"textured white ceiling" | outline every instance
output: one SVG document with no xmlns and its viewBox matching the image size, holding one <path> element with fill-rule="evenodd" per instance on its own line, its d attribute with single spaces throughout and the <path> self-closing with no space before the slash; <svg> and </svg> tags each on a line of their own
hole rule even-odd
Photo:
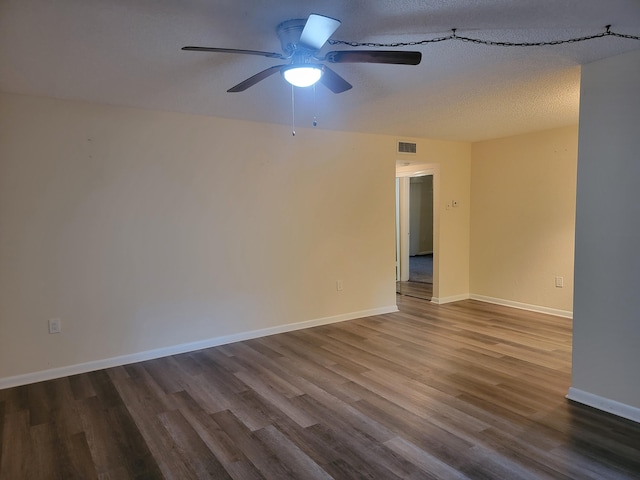
<svg viewBox="0 0 640 480">
<path fill-rule="evenodd" d="M 342 24 L 332 39 L 382 43 L 419 40 L 447 35 L 453 27 L 461 35 L 505 41 L 530 42 L 577 37 L 602 32 L 608 23 L 618 33 L 640 36 L 640 0 L 485 0 L 325 1 L 278 0 L 0 0 L 0 90 L 4 91 L 284 124 L 291 123 L 291 89 L 277 74 L 241 93 L 226 93 L 227 88 L 280 61 L 264 57 L 180 51 L 181 46 L 190 45 L 281 51 L 274 28 L 282 21 L 317 13 L 341 19 Z M 355 87 L 337 96 L 319 85 L 314 103 L 312 88 L 296 92 L 296 122 L 301 126 L 310 126 L 315 111 L 320 128 L 392 134 L 401 137 L 421 137 L 475 141 L 577 123 L 580 65 L 640 47 L 640 41 L 610 37 L 579 43 L 548 47 L 494 47 L 451 41 L 415 47 L 424 54 L 420 66 L 337 64 L 331 66 Z M 325 46 L 323 52 L 352 47 Z"/>
</svg>

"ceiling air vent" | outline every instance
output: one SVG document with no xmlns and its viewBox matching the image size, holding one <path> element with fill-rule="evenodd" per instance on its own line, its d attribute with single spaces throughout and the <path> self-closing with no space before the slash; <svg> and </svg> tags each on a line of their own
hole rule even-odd
<svg viewBox="0 0 640 480">
<path fill-rule="evenodd" d="M 417 147 L 416 143 L 414 143 L 399 141 L 397 146 L 398 152 L 398 153 L 409 154 L 416 154 L 417 152 Z"/>
</svg>

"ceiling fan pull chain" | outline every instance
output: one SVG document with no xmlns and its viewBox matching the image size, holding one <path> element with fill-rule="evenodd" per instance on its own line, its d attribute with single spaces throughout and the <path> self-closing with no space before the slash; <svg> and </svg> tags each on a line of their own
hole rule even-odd
<svg viewBox="0 0 640 480">
<path fill-rule="evenodd" d="M 292 115 L 292 135 L 294 136 L 296 135 L 295 126 L 295 97 L 294 90 L 295 88 L 292 84 L 291 89 L 291 95 Z"/>
<path fill-rule="evenodd" d="M 317 105 L 316 88 L 316 84 L 314 84 L 313 87 L 314 108 L 314 114 L 313 123 L 313 127 L 316 127 L 317 125 Z"/>
</svg>

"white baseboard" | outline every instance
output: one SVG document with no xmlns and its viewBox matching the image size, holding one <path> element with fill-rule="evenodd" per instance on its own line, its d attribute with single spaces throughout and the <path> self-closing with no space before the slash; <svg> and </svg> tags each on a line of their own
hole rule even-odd
<svg viewBox="0 0 640 480">
<path fill-rule="evenodd" d="M 475 294 L 471 294 L 468 298 L 484 302 L 496 304 L 504 306 L 526 310 L 541 313 L 558 316 L 571 319 L 573 316 L 573 312 L 569 311 L 556 309 L 547 307 L 523 303 L 480 295 Z"/>
<path fill-rule="evenodd" d="M 266 336 L 350 320 L 389 313 L 398 312 L 397 305 L 354 312 L 272 327 L 213 338 L 200 341 L 176 345 L 125 355 L 98 360 L 9 377 L 0 378 L 0 389 L 2 389 L 34 383 L 92 371 L 144 361 L 203 349 Z"/>
<path fill-rule="evenodd" d="M 595 408 L 602 411 L 640 423 L 640 408 L 635 407 L 625 404 L 603 397 L 578 389 L 571 387 L 566 396 L 567 399 Z"/>
<path fill-rule="evenodd" d="M 469 299 L 470 298 L 469 294 L 460 294 L 460 295 L 438 298 L 440 297 L 432 297 L 431 302 L 437 304 L 443 304 L 455 302 Z"/>
<path fill-rule="evenodd" d="M 431 300 L 432 303 L 443 304 L 469 299 L 515 308 L 541 313 L 558 316 L 571 319 L 573 316 L 573 312 L 535 305 L 522 303 L 503 299 L 474 294 L 462 294 L 458 295 L 439 298 L 434 296 Z"/>
</svg>

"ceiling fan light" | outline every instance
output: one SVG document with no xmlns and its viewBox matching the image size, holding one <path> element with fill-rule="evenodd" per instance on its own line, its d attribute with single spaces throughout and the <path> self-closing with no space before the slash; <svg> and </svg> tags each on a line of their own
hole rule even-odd
<svg viewBox="0 0 640 480">
<path fill-rule="evenodd" d="M 321 66 L 306 65 L 302 66 L 293 66 L 283 70 L 283 75 L 286 81 L 292 85 L 298 87 L 306 87 L 314 85 L 318 81 L 319 81 L 322 75 L 322 70 Z"/>
</svg>

